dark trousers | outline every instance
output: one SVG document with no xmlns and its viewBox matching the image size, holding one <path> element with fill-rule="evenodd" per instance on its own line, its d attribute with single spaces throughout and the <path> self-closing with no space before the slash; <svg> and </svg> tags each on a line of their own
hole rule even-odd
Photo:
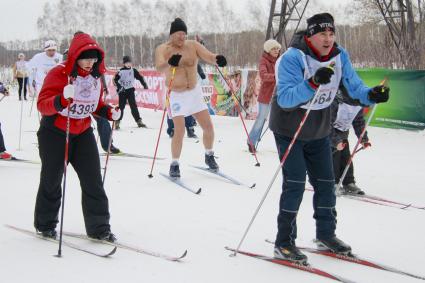
<svg viewBox="0 0 425 283">
<path fill-rule="evenodd" d="M 4 145 L 4 140 L 1 129 L 1 122 L 0 125 L 0 152 L 2 152 L 6 151 L 5 144 Z"/>
<path fill-rule="evenodd" d="M 193 116 L 191 115 L 186 117 L 185 118 L 185 125 L 186 129 L 191 128 L 189 127 L 194 127 L 195 123 L 195 120 Z M 169 136 L 174 129 L 174 123 L 172 119 L 170 119 L 167 115 L 167 123 L 168 127 L 167 129 L 167 133 Z"/>
<path fill-rule="evenodd" d="M 25 99 L 27 94 L 28 77 L 24 78 L 17 78 L 17 79 L 19 86 L 19 94 L 18 92 L 19 98 L 21 98 L 21 94 L 23 93 Z"/>
<path fill-rule="evenodd" d="M 109 140 L 111 135 L 112 129 L 110 124 L 108 120 L 102 117 L 97 116 L 93 116 L 97 124 L 97 129 L 100 139 L 101 145 L 103 150 L 107 152 L 108 150 L 109 144 Z"/>
<path fill-rule="evenodd" d="M 276 239 L 276 246 L 283 246 L 295 245 L 295 240 L 297 236 L 297 230 L 296 217 L 304 194 L 307 171 L 310 182 L 313 186 L 314 190 L 313 202 L 314 214 L 313 216 L 316 221 L 316 237 L 319 239 L 326 239 L 335 236 L 336 222 L 336 209 L 335 211 L 336 198 L 334 190 L 334 177 L 332 167 L 332 156 L 329 137 L 308 141 L 296 141 L 293 146 L 287 158 L 282 170 L 283 176 L 282 193 L 280 199 L 280 204 L 278 218 L 278 231 Z M 285 152 L 291 141 L 290 137 L 283 136 L 275 133 L 274 134 L 280 160 Z"/>
<path fill-rule="evenodd" d="M 98 150 L 92 128 L 90 128 L 78 136 L 70 136 L 69 147 L 69 161 L 75 170 L 79 178 L 82 191 L 82 209 L 85 222 L 86 231 L 88 235 L 96 235 L 110 230 L 108 200 L 102 184 L 100 163 Z M 42 163 L 39 187 L 36 200 L 34 220 L 34 225 L 37 230 L 42 231 L 55 228 L 58 222 L 58 217 L 62 194 L 61 187 L 64 165 L 65 135 L 54 131 L 44 127 L 40 127 L 39 131 L 37 132 L 40 158 Z M 67 190 L 74 188 L 67 186 Z"/>
<path fill-rule="evenodd" d="M 342 142 L 347 144 L 346 145 L 342 151 L 337 151 L 336 149 L 332 149 L 336 152 L 333 153 L 333 163 L 335 179 L 335 183 L 339 183 L 342 176 L 344 170 L 350 158 L 351 152 L 350 154 L 349 144 L 347 139 L 346 139 Z M 352 161 L 351 163 L 348 170 L 346 175 L 343 181 L 343 185 L 346 185 L 351 183 L 355 183 L 353 164 Z"/>
<path fill-rule="evenodd" d="M 119 107 L 121 111 L 121 116 L 119 120 L 120 121 L 122 120 L 124 113 L 124 111 L 127 101 L 130 106 L 132 115 L 134 119 L 136 122 L 141 119 L 135 99 L 134 87 L 126 90 L 119 92 Z"/>
</svg>

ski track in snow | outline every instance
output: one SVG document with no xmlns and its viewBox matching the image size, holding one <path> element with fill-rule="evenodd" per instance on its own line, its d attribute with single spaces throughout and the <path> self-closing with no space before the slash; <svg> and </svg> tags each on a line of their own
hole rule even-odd
<svg viewBox="0 0 425 283">
<path fill-rule="evenodd" d="M 257 183 L 255 190 L 241 189 L 234 184 L 212 177 L 188 165 L 192 164 L 203 166 L 204 154 L 202 143 L 184 141 L 181 163 L 182 180 L 202 188 L 199 197 L 186 191 L 160 176 L 159 172 L 168 172 L 170 160 L 170 139 L 163 128 L 158 155 L 167 159 L 155 163 L 152 179 L 148 177 L 152 160 L 129 158 L 110 158 L 105 187 L 109 198 L 112 230 L 120 240 L 155 251 L 177 256 L 187 248 L 187 256 L 180 264 L 120 249 L 109 259 L 101 259 L 64 247 L 61 259 L 51 256 L 57 253 L 58 246 L 8 229 L 3 224 L 10 224 L 33 230 L 33 212 L 39 180 L 40 165 L 15 162 L 0 162 L 0 234 L 0 248 L 3 254 L 0 260 L 2 282 L 113 282 L 245 282 L 332 282 L 325 278 L 239 255 L 233 259 L 223 247 L 237 245 L 278 164 L 273 137 L 269 130 L 259 146 L 259 160 L 262 167 L 255 167 L 255 159 L 246 150 L 246 137 L 239 118 L 212 116 L 218 142 L 214 145 L 217 161 L 224 173 L 248 184 Z M 424 224 L 425 211 L 410 209 L 403 210 L 375 205 L 339 197 L 337 201 L 338 221 L 337 235 L 353 247 L 353 252 L 362 257 L 409 272 L 424 276 L 423 265 L 425 258 Z M 396 201 L 425 206 L 425 192 L 422 177 L 425 165 L 425 133 L 370 127 L 369 132 L 372 148 L 358 153 L 354 160 L 356 181 L 367 193 Z M 18 149 L 20 106 L 15 90 L 0 103 L 0 120 L 7 150 L 21 159 L 39 160 L 36 133 L 38 122 L 36 111 L 29 117 L 30 100 L 24 103 L 21 150 Z M 114 131 L 114 144 L 124 152 L 153 156 L 162 113 L 140 108 L 142 119 L 151 129 L 136 128 L 128 107 L 121 125 L 124 131 Z M 264 242 L 265 238 L 274 239 L 281 183 L 279 174 L 241 249 L 272 256 L 272 246 Z M 308 254 L 310 263 L 316 267 L 357 282 L 420 282 L 415 279 L 335 260 L 317 255 Z M 81 192 L 77 176 L 71 166 L 68 170 L 64 230 L 85 233 L 81 209 Z M 312 205 L 312 193 L 306 191 L 298 218 L 298 245 L 311 246 L 315 233 Z M 93 247 L 94 243 L 71 239 L 67 240 Z M 196 126 L 196 135 L 201 136 L 201 128 Z M 351 147 L 356 143 L 351 132 Z M 247 121 L 247 128 L 251 128 L 253 121 Z M 101 158 L 103 168 L 105 158 Z"/>
</svg>

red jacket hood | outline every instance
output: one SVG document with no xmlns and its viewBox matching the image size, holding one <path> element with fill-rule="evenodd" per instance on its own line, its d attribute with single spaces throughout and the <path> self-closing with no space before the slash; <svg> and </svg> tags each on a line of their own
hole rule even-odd
<svg viewBox="0 0 425 283">
<path fill-rule="evenodd" d="M 88 34 L 82 33 L 74 36 L 70 44 L 67 60 L 63 64 L 65 65 L 64 72 L 68 75 L 70 75 L 72 71 L 77 59 L 82 52 L 87 50 L 94 49 L 100 53 L 101 57 L 97 63 L 99 67 L 99 73 L 102 74 L 106 72 L 106 69 L 104 63 L 104 50 L 99 46 L 95 40 L 91 38 Z"/>
</svg>

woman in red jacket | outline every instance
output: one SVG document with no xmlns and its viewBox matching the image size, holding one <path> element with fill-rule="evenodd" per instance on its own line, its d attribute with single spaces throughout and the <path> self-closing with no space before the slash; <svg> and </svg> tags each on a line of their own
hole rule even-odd
<svg viewBox="0 0 425 283">
<path fill-rule="evenodd" d="M 34 224 L 37 231 L 45 237 L 55 238 L 57 234 L 55 229 L 58 222 L 58 214 L 61 203 L 61 181 L 63 176 L 67 120 L 69 114 L 70 120 L 68 161 L 73 167 L 78 175 L 82 191 L 82 207 L 87 235 L 93 238 L 115 242 L 115 237 L 111 232 L 109 221 L 110 217 L 107 197 L 102 182 L 98 149 L 91 125 L 91 113 L 95 114 L 111 120 L 117 120 L 121 112 L 103 103 L 102 97 L 102 89 L 100 77 L 105 71 L 104 60 L 104 52 L 89 35 L 82 33 L 77 33 L 71 41 L 67 60 L 52 69 L 47 75 L 37 101 L 37 107 L 43 117 L 37 134 L 39 147 L 39 153 L 42 163 L 39 187 L 35 207 Z"/>
<path fill-rule="evenodd" d="M 275 63 L 280 53 L 281 45 L 277 41 L 273 39 L 268 39 L 264 44 L 264 51 L 260 60 L 259 65 L 259 73 L 261 80 L 261 86 L 258 99 L 258 105 L 259 105 L 257 117 L 255 122 L 249 134 L 249 137 L 255 150 L 261 134 L 264 125 L 270 111 L 270 103 L 274 88 L 276 83 L 275 78 Z M 250 145 L 248 140 L 247 142 L 249 151 L 254 152 Z"/>
</svg>

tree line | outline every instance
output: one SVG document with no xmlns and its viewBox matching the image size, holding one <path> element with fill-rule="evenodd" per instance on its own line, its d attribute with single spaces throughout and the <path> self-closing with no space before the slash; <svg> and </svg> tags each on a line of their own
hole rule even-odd
<svg viewBox="0 0 425 283">
<path fill-rule="evenodd" d="M 39 36 L 38 40 L 24 41 L 16 40 L 0 44 L 0 66 L 9 66 L 14 63 L 19 52 L 24 52 L 29 59 L 36 53 L 42 50 L 43 42 L 48 39 L 54 39 L 61 44 L 59 51 L 63 52 L 68 46 L 74 32 L 80 30 L 91 34 L 107 52 L 106 63 L 108 67 L 120 67 L 123 55 L 131 55 L 136 66 L 147 68 L 153 68 L 154 51 L 156 46 L 167 40 L 171 21 L 177 16 L 185 20 L 188 27 L 188 38 L 193 39 L 195 35 L 200 35 L 211 52 L 225 54 L 231 66 L 245 68 L 255 68 L 262 53 L 268 14 L 267 7 L 261 6 L 257 0 L 247 0 L 244 11 L 238 14 L 223 0 L 206 0 L 202 5 L 199 1 L 189 0 L 169 1 L 159 0 L 154 3 L 144 0 L 131 0 L 119 4 L 113 3 L 109 7 L 97 0 L 59 0 L 56 4 L 51 2 L 45 4 L 42 15 L 38 19 Z M 389 30 L 372 4 L 373 0 L 356 0 L 354 5 L 345 12 L 356 13 L 361 19 L 354 25 L 337 25 L 337 42 L 347 49 L 355 66 L 364 67 L 403 68 L 398 52 L 390 36 Z M 424 50 L 423 44 L 419 44 L 418 66 L 423 69 L 425 63 L 422 54 Z M 418 17 L 416 27 L 418 34 L 423 38 L 424 29 L 422 17 Z M 288 37 L 294 32 L 289 30 Z M 420 10 L 415 11 L 418 15 Z"/>
</svg>

